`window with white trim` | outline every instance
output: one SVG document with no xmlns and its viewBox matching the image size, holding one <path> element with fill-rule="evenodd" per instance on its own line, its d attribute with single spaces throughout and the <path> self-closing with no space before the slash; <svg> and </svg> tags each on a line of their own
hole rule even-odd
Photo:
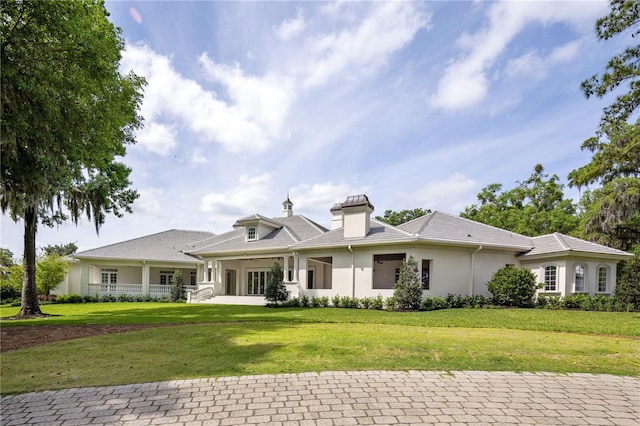
<svg viewBox="0 0 640 426">
<path fill-rule="evenodd" d="M 195 271 L 191 271 L 190 274 L 190 284 L 191 286 L 195 286 L 196 284 L 196 273 Z"/>
<path fill-rule="evenodd" d="M 116 269 L 104 268 L 100 270 L 101 276 L 101 284 L 117 284 L 118 280 L 118 270 Z"/>
<path fill-rule="evenodd" d="M 160 273 L 160 285 L 169 285 L 174 274 L 174 271 L 167 271 L 169 270 L 162 271 L 162 270 L 158 273 Z"/>
<path fill-rule="evenodd" d="M 256 228 L 254 227 L 251 227 L 247 228 L 247 240 L 250 241 L 255 241 L 257 236 Z"/>
<path fill-rule="evenodd" d="M 585 290 L 585 269 L 584 265 L 580 264 L 576 264 L 575 269 L 574 292 L 584 292 Z"/>
<path fill-rule="evenodd" d="M 607 292 L 608 288 L 608 268 L 604 266 L 600 266 L 599 268 L 598 266 L 598 275 L 597 288 L 598 292 L 604 293 Z"/>
<path fill-rule="evenodd" d="M 557 290 L 557 267 L 553 265 L 544 267 L 544 291 L 549 291 L 553 292 Z"/>
</svg>

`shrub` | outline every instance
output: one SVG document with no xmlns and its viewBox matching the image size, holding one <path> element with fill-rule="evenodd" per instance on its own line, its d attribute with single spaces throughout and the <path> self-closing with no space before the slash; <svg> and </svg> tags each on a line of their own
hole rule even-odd
<svg viewBox="0 0 640 426">
<path fill-rule="evenodd" d="M 102 302 L 113 302 L 117 301 L 116 297 L 110 294 L 106 294 L 99 298 L 99 301 Z M 96 298 L 98 297 L 97 295 Z"/>
<path fill-rule="evenodd" d="M 561 306 L 566 309 L 580 309 L 589 310 L 591 307 L 591 299 L 590 295 L 582 293 L 578 293 L 576 294 L 568 295 L 561 299 Z"/>
<path fill-rule="evenodd" d="M 77 294 L 66 294 L 64 295 L 58 295 L 56 299 L 56 303 L 62 303 L 60 304 L 69 303 L 82 303 L 83 301 L 83 297 Z"/>
<path fill-rule="evenodd" d="M 617 302 L 625 306 L 629 304 L 633 306 L 633 309 L 640 309 L 640 253 L 637 253 L 632 259 L 625 261 L 620 270 L 619 277 L 614 292 L 614 296 Z M 640 246 L 635 250 L 640 252 Z"/>
<path fill-rule="evenodd" d="M 360 302 L 358 298 L 357 297 L 343 296 L 340 300 L 340 306 L 343 308 L 359 308 L 360 306 Z"/>
<path fill-rule="evenodd" d="M 342 298 L 338 295 L 334 295 L 331 300 L 332 302 L 333 307 L 338 308 L 342 307 L 341 302 Z"/>
<path fill-rule="evenodd" d="M 444 309 L 448 308 L 448 304 L 444 298 L 440 297 L 426 296 L 422 303 L 422 309 L 426 311 L 430 311 L 435 310 Z"/>
<path fill-rule="evenodd" d="M 369 297 L 363 297 L 365 298 L 361 298 L 360 301 L 361 304 L 364 309 L 370 309 L 373 303 L 373 298 Z"/>
<path fill-rule="evenodd" d="M 593 309 L 597 311 L 607 311 L 609 312 L 614 310 L 614 298 L 609 296 L 601 295 L 595 295 L 592 302 L 593 306 Z"/>
<path fill-rule="evenodd" d="M 315 308 L 317 307 L 321 307 L 322 305 L 321 300 L 319 297 L 314 296 L 311 300 L 311 306 Z"/>
<path fill-rule="evenodd" d="M 133 296 L 126 294 L 123 293 L 118 295 L 117 300 L 120 302 L 132 302 L 134 301 Z"/>
<path fill-rule="evenodd" d="M 533 306 L 537 288 L 535 275 L 529 270 L 525 268 L 516 267 L 511 264 L 500 269 L 494 273 L 490 281 L 487 283 L 488 291 L 492 293 L 494 302 L 500 305 L 524 307 L 528 307 Z"/>
<path fill-rule="evenodd" d="M 173 302 L 181 301 L 182 300 L 186 300 L 186 287 L 180 270 L 176 270 L 174 274 L 171 276 L 170 283 L 170 300 Z"/>
<path fill-rule="evenodd" d="M 4 303 L 10 300 L 16 299 L 21 297 L 21 292 L 17 289 L 9 282 L 3 280 L 0 284 L 0 300 Z"/>
<path fill-rule="evenodd" d="M 268 280 L 265 291 L 265 299 L 272 304 L 277 304 L 286 301 L 288 297 L 287 291 L 283 281 L 284 274 L 279 262 L 274 262 L 268 276 Z"/>
<path fill-rule="evenodd" d="M 320 306 L 325 308 L 329 306 L 329 297 L 327 296 L 323 296 L 321 297 L 320 298 Z"/>
<path fill-rule="evenodd" d="M 464 299 L 459 295 L 452 294 L 448 293 L 445 299 L 445 300 L 447 304 L 448 308 L 460 308 L 464 307 Z"/>
<path fill-rule="evenodd" d="M 95 296 L 89 295 L 87 295 L 83 296 L 82 301 L 85 303 L 93 303 L 101 301 L 97 293 Z"/>
<path fill-rule="evenodd" d="M 384 309 L 388 311 L 393 311 L 397 309 L 398 307 L 397 298 L 396 300 L 395 296 L 389 296 L 391 297 L 387 297 L 384 301 Z"/>
<path fill-rule="evenodd" d="M 304 295 L 300 298 L 299 299 L 299 306 L 302 307 L 309 307 L 310 300 L 308 296 Z"/>
<path fill-rule="evenodd" d="M 285 301 L 280 305 L 274 304 L 273 304 L 269 306 L 273 306 L 292 307 L 299 307 L 299 299 L 296 297 L 294 297 L 290 299 Z"/>
<path fill-rule="evenodd" d="M 401 309 L 416 310 L 420 308 L 422 300 L 422 285 L 417 263 L 414 257 L 410 256 L 408 260 L 403 260 L 398 279 L 394 287 L 394 292 L 393 296 L 396 301 L 397 307 Z"/>
<path fill-rule="evenodd" d="M 381 294 L 378 294 L 377 296 L 372 299 L 372 301 L 371 308 L 377 310 L 382 310 L 384 307 L 384 302 L 383 298 Z"/>
</svg>

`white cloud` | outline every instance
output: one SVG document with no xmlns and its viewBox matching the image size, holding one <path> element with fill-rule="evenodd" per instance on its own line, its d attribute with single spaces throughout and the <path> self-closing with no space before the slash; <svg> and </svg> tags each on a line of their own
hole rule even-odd
<svg viewBox="0 0 640 426">
<path fill-rule="evenodd" d="M 145 124 L 145 127 L 137 132 L 137 139 L 138 145 L 150 151 L 162 156 L 167 156 L 177 146 L 176 131 L 175 125 L 168 125 L 154 121 Z"/>
<path fill-rule="evenodd" d="M 264 150 L 272 142 L 269 135 L 271 130 L 264 127 L 266 121 L 268 125 L 270 118 L 260 121 L 257 114 L 251 115 L 238 105 L 225 103 L 217 98 L 215 92 L 206 90 L 195 81 L 184 77 L 174 70 L 170 58 L 156 53 L 145 44 L 129 45 L 123 55 L 122 66 L 125 70 L 133 69 L 136 73 L 145 77 L 147 81 L 141 113 L 145 118 L 148 127 L 161 117 L 165 123 L 168 119 L 180 121 L 206 141 L 218 142 L 232 152 L 238 152 L 244 150 Z"/>
<path fill-rule="evenodd" d="M 321 36 L 313 40 L 305 51 L 306 61 L 302 67 L 303 83 L 304 87 L 313 87 L 325 84 L 333 76 L 343 73 L 352 75 L 364 72 L 371 72 L 387 63 L 389 56 L 409 43 L 420 29 L 427 28 L 430 17 L 418 10 L 415 3 L 407 2 L 386 2 L 382 3 L 372 3 L 373 10 L 371 14 L 359 21 L 357 28 L 347 29 L 337 33 L 332 33 Z"/>
<path fill-rule="evenodd" d="M 197 165 L 204 164 L 208 163 L 208 159 L 200 149 L 194 149 L 191 154 L 189 160 L 192 164 Z"/>
<path fill-rule="evenodd" d="M 268 205 L 270 200 L 269 193 L 271 178 L 270 173 L 264 173 L 254 177 L 243 175 L 239 178 L 239 182 L 235 187 L 225 191 L 206 194 L 202 199 L 200 207 L 200 212 L 214 214 L 210 219 L 223 223 L 229 223 L 241 217 L 250 214 L 249 212 L 258 212 L 263 211 Z"/>
<path fill-rule="evenodd" d="M 442 180 L 432 182 L 422 187 L 409 191 L 400 193 L 397 197 L 401 204 L 411 206 L 407 208 L 415 208 L 420 207 L 435 210 L 441 210 L 452 213 L 456 213 L 464 209 L 466 201 L 477 186 L 474 180 L 462 173 L 457 172 Z"/>
<path fill-rule="evenodd" d="M 134 203 L 133 208 L 134 212 L 139 213 L 145 213 L 155 215 L 162 213 L 160 198 L 164 195 L 164 191 L 159 188 L 150 187 L 138 189 L 139 197 Z"/>
<path fill-rule="evenodd" d="M 463 34 L 458 41 L 458 45 L 466 54 L 461 58 L 451 63 L 446 69 L 438 84 L 437 92 L 430 100 L 431 105 L 436 108 L 452 111 L 463 109 L 481 102 L 487 95 L 489 88 L 489 81 L 487 74 L 508 45 L 524 28 L 533 23 L 546 25 L 563 21 L 584 31 L 586 22 L 590 24 L 606 10 L 606 4 L 598 2 L 501 2 L 491 4 L 488 11 L 488 24 L 475 34 Z M 570 43 L 555 53 L 558 60 L 574 54 L 578 46 Z M 520 66 L 531 64 L 533 60 L 540 62 L 533 51 L 521 58 Z"/>
<path fill-rule="evenodd" d="M 210 79 L 223 85 L 227 90 L 234 106 L 234 111 L 248 120 L 256 124 L 270 137 L 278 137 L 288 112 L 293 96 L 292 83 L 286 79 L 273 74 L 269 74 L 262 78 L 245 75 L 238 65 L 232 67 L 215 63 L 207 54 L 202 54 L 199 59 L 200 64 Z"/>
<path fill-rule="evenodd" d="M 274 28 L 274 32 L 277 38 L 284 41 L 288 41 L 301 33 L 305 29 L 306 23 L 304 18 L 302 14 L 302 10 L 298 9 L 296 17 L 288 20 L 283 21 L 277 28 Z"/>
</svg>

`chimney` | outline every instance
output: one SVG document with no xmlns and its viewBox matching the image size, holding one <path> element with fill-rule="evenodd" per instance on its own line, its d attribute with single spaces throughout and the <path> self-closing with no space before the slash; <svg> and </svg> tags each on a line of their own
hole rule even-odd
<svg viewBox="0 0 640 426">
<path fill-rule="evenodd" d="M 286 200 L 282 203 L 283 205 L 283 211 L 282 216 L 283 218 L 290 217 L 293 215 L 293 204 L 290 200 L 288 194 Z"/>
<path fill-rule="evenodd" d="M 343 221 L 342 204 L 340 203 L 336 203 L 331 207 L 330 211 L 332 215 L 331 226 L 331 230 L 337 229 L 342 227 L 343 225 Z"/>
<path fill-rule="evenodd" d="M 369 233 L 370 227 L 370 215 L 373 211 L 374 207 L 370 202 L 368 198 L 364 193 L 360 195 L 352 196 L 347 197 L 346 201 L 341 204 L 344 238 L 360 238 L 364 237 Z"/>
</svg>

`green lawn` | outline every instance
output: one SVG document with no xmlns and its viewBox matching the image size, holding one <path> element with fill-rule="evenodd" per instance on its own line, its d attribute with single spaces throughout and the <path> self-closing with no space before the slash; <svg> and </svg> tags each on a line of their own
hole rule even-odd
<svg viewBox="0 0 640 426">
<path fill-rule="evenodd" d="M 27 321 L 0 321 L 2 327 L 31 324 L 35 334 L 41 324 L 95 324 L 168 323 L 181 325 L 67 341 L 22 350 L 3 352 L 1 369 L 2 394 L 81 386 L 95 386 L 199 377 L 333 370 L 387 369 L 392 370 L 422 369 L 448 371 L 457 370 L 581 372 L 639 376 L 640 372 L 640 313 L 616 313 L 515 309 L 461 309 L 430 312 L 405 313 L 323 308 L 313 309 L 272 309 L 263 307 L 145 303 L 102 303 L 42 306 L 44 311 L 57 316 Z M 2 307 L 0 317 L 16 314 L 17 308 Z"/>
</svg>

